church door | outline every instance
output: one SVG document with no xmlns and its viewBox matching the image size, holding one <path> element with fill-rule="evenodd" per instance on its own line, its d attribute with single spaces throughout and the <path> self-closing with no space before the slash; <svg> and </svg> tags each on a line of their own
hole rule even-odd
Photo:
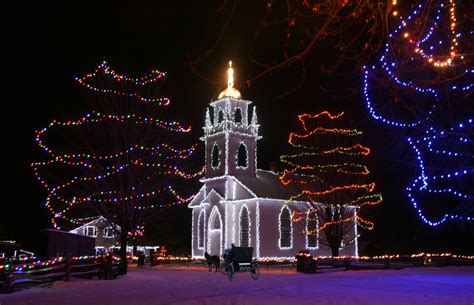
<svg viewBox="0 0 474 305">
<path fill-rule="evenodd" d="M 209 224 L 208 233 L 209 231 L 208 239 L 209 237 L 208 244 L 208 253 L 211 255 L 217 255 L 222 256 L 222 236 L 223 238 L 222 229 L 222 220 L 219 213 L 217 209 L 214 209 L 211 213 Z"/>
</svg>

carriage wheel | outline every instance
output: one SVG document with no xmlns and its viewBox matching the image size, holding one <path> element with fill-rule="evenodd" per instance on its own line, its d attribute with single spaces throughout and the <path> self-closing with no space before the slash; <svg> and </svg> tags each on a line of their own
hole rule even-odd
<svg viewBox="0 0 474 305">
<path fill-rule="evenodd" d="M 251 268 L 250 270 L 252 279 L 257 280 L 259 277 L 260 273 L 258 265 L 256 262 L 254 262 L 251 264 Z"/>
<path fill-rule="evenodd" d="M 224 275 L 228 275 L 228 270 L 226 269 L 226 265 L 227 264 L 223 263 L 221 265 L 221 273 Z"/>
</svg>

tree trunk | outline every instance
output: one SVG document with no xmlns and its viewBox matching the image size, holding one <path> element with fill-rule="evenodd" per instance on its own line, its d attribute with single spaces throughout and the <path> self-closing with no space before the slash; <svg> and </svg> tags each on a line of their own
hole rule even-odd
<svg viewBox="0 0 474 305">
<path fill-rule="evenodd" d="M 123 275 L 127 273 L 127 251 L 128 231 L 122 229 L 120 243 L 121 241 L 120 254 L 120 258 L 119 262 L 118 271 L 120 275 Z"/>
<path fill-rule="evenodd" d="M 339 245 L 332 245 L 331 248 L 331 253 L 332 257 L 338 257 L 339 255 Z"/>
<path fill-rule="evenodd" d="M 137 237 L 133 237 L 132 242 L 133 248 L 132 252 L 133 250 L 133 255 L 136 256 L 138 255 L 137 250 Z"/>
</svg>

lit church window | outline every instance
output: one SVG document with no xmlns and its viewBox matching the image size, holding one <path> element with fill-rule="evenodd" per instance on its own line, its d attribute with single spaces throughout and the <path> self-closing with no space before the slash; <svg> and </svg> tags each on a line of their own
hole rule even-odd
<svg viewBox="0 0 474 305">
<path fill-rule="evenodd" d="M 317 232 L 318 226 L 318 220 L 317 215 L 314 210 L 309 210 L 307 214 L 306 224 L 307 238 L 307 248 L 317 248 L 318 246 L 318 239 L 319 233 Z"/>
<path fill-rule="evenodd" d="M 201 211 L 199 218 L 198 229 L 198 248 L 204 248 L 204 234 L 205 216 L 204 211 Z"/>
<path fill-rule="evenodd" d="M 241 211 L 240 224 L 240 246 L 244 247 L 248 247 L 249 245 L 249 215 L 248 210 L 246 206 L 244 206 Z"/>
<path fill-rule="evenodd" d="M 290 248 L 292 245 L 292 232 L 291 225 L 292 227 L 291 220 L 291 216 L 289 208 L 285 207 L 281 210 L 280 217 L 280 247 L 283 248 Z"/>
</svg>

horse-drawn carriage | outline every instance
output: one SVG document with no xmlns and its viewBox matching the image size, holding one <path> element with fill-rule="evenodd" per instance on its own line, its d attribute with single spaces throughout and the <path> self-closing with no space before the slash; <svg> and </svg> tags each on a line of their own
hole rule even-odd
<svg viewBox="0 0 474 305">
<path fill-rule="evenodd" d="M 224 255 L 224 261 L 221 265 L 221 271 L 224 275 L 228 275 L 230 281 L 236 272 L 250 272 L 252 279 L 257 280 L 259 277 L 260 273 L 258 265 L 255 259 L 253 259 L 253 247 L 236 247 L 232 245 L 232 247 L 225 250 Z"/>
</svg>

